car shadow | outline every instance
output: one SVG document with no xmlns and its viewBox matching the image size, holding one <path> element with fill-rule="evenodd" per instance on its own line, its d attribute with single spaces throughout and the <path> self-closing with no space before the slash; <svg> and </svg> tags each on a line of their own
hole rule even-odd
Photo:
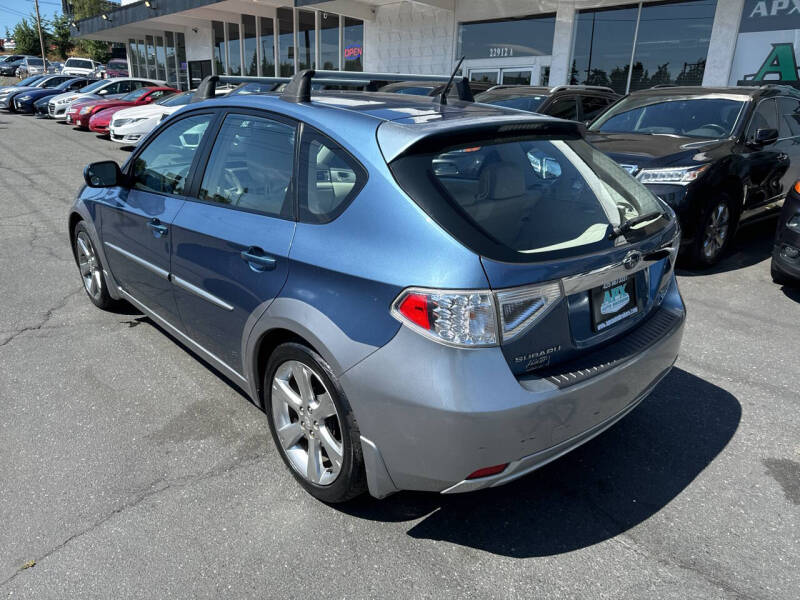
<svg viewBox="0 0 800 600">
<path fill-rule="evenodd" d="M 418 520 L 406 533 L 414 538 L 444 541 L 505 556 L 520 558 L 555 555 L 586 547 L 617 536 L 653 516 L 685 489 L 721 452 L 737 430 L 741 415 L 741 406 L 735 397 L 726 391 L 677 367 L 638 408 L 608 431 L 560 459 L 508 485 L 479 492 L 451 496 L 404 492 L 379 501 L 365 496 L 335 508 L 355 517 L 371 520 L 397 522 Z"/>
<path fill-rule="evenodd" d="M 707 269 L 694 269 L 685 264 L 685 260 L 679 260 L 677 274 L 684 277 L 703 276 L 723 273 L 748 267 L 758 263 L 770 257 L 772 252 L 776 230 L 778 214 L 777 213 L 764 220 L 743 226 L 738 232 L 727 255 L 714 267 Z"/>
</svg>

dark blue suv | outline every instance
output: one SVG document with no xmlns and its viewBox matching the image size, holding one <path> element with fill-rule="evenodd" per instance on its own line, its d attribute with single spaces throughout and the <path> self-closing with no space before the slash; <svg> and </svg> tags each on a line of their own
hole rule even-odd
<svg viewBox="0 0 800 600">
<path fill-rule="evenodd" d="M 324 502 L 343 501 L 367 489 L 378 498 L 402 489 L 457 493 L 503 484 L 547 463 L 605 430 L 635 407 L 669 371 L 678 354 L 685 314 L 673 271 L 680 233 L 673 211 L 583 138 L 582 124 L 446 98 L 360 92 L 311 92 L 312 70 L 298 74 L 282 92 L 230 96 L 193 103 L 173 114 L 142 141 L 123 167 L 108 161 L 86 167 L 86 183 L 69 214 L 70 238 L 87 293 L 96 306 L 109 309 L 119 300 L 129 301 L 246 391 L 265 411 L 279 453 L 301 485 Z M 203 83 L 195 98 L 213 98 L 215 77 Z M 355 75 L 323 72 L 325 79 Z"/>
</svg>

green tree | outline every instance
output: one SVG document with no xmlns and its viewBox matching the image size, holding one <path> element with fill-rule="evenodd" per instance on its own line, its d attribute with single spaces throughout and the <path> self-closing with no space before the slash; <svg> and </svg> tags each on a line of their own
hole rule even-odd
<svg viewBox="0 0 800 600">
<path fill-rule="evenodd" d="M 52 22 L 52 43 L 55 47 L 58 54 L 61 59 L 66 59 L 75 45 L 70 32 L 70 20 L 68 16 L 62 14 L 54 18 Z"/>
<path fill-rule="evenodd" d="M 16 44 L 16 52 L 23 54 L 27 54 L 39 56 L 41 51 L 35 17 L 33 15 L 30 22 L 24 18 L 14 27 L 12 36 Z M 47 21 L 42 19 L 42 31 L 45 44 L 46 49 L 50 38 L 50 33 L 47 27 Z"/>
<path fill-rule="evenodd" d="M 94 16 L 114 9 L 117 6 L 105 0 L 73 0 L 72 4 L 74 21 Z M 109 42 L 93 40 L 81 40 L 75 45 L 82 55 L 86 55 L 94 60 L 104 63 L 111 57 Z"/>
</svg>

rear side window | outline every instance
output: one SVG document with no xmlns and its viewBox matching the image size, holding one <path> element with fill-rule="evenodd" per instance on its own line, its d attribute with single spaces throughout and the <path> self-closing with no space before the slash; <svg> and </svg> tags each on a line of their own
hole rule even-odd
<svg viewBox="0 0 800 600">
<path fill-rule="evenodd" d="M 748 131 L 748 138 L 753 137 L 759 129 L 772 129 L 779 130 L 779 126 L 777 118 L 776 103 L 775 99 L 768 99 L 759 103 L 753 114 Z"/>
<path fill-rule="evenodd" d="M 293 214 L 293 197 L 291 187 L 294 159 L 295 127 L 278 121 L 246 115 L 227 115 L 213 147 L 199 192 L 200 200 L 259 212 L 269 216 L 291 218 Z"/>
<path fill-rule="evenodd" d="M 213 115 L 197 115 L 180 120 L 163 130 L 137 157 L 134 161 L 132 173 L 135 188 L 145 191 L 179 195 L 185 193 L 186 179 L 199 144 L 209 125 Z"/>
<path fill-rule="evenodd" d="M 782 97 L 778 99 L 778 105 L 780 116 L 780 124 L 779 137 L 784 138 L 800 136 L 800 101 L 790 98 Z"/>
<path fill-rule="evenodd" d="M 538 137 L 481 140 L 471 144 L 402 157 L 390 165 L 401 186 L 434 219 L 473 250 L 497 260 L 532 261 L 575 255 L 611 247 L 614 243 L 608 239 L 609 227 L 618 225 L 624 220 L 647 214 L 663 214 L 663 206 L 645 187 L 632 178 L 610 159 L 580 139 L 550 139 Z M 665 225 L 664 220 L 656 217 L 629 233 L 632 238 L 652 233 Z"/>
<path fill-rule="evenodd" d="M 583 121 L 590 121 L 595 118 L 613 102 L 612 99 L 604 97 L 596 97 L 585 96 L 581 97 L 583 113 Z"/>
<path fill-rule="evenodd" d="M 556 100 L 547 108 L 546 113 L 551 116 L 569 120 L 577 120 L 578 118 L 576 97 L 572 96 L 567 96 Z"/>
<path fill-rule="evenodd" d="M 331 139 L 307 127 L 304 132 L 300 156 L 300 173 L 299 178 L 300 212 L 299 216 L 301 221 L 313 223 L 326 223 L 335 219 L 358 193 L 366 180 L 366 173 L 356 160 Z"/>
</svg>

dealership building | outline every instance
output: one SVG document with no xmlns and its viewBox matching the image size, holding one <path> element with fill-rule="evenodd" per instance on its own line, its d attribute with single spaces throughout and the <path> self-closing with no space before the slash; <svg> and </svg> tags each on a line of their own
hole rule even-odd
<svg viewBox="0 0 800 600">
<path fill-rule="evenodd" d="M 464 57 L 462 72 L 472 79 L 505 84 L 555 85 L 578 84 L 610 86 L 620 93 L 665 84 L 718 86 L 777 81 L 798 85 L 797 53 L 800 48 L 800 0 L 682 0 L 637 2 L 605 0 L 146 0 L 123 2 L 118 9 L 72 24 L 75 37 L 126 43 L 131 74 L 165 80 L 184 89 L 194 88 L 208 74 L 288 76 L 307 68 L 381 72 L 440 74 L 450 73 L 460 57 Z"/>
</svg>

